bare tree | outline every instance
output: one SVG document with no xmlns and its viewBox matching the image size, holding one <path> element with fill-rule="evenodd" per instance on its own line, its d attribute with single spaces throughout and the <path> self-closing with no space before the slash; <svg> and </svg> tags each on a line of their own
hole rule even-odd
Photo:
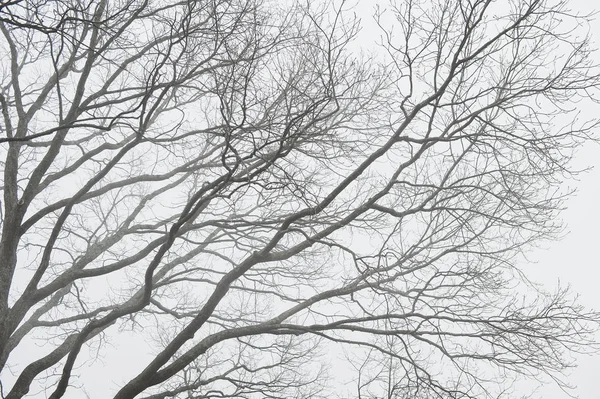
<svg viewBox="0 0 600 399">
<path fill-rule="evenodd" d="M 518 266 L 529 247 L 562 232 L 557 215 L 568 192 L 561 191 L 561 182 L 574 174 L 568 163 L 576 147 L 589 140 L 597 122 L 576 108 L 580 102 L 591 101 L 600 81 L 585 35 L 576 27 L 588 20 L 569 11 L 563 1 L 515 0 L 510 2 L 439 0 L 424 5 L 408 0 L 376 10 L 377 47 L 359 48 L 360 23 L 347 3 L 220 0 L 166 2 L 157 0 L 0 1 L 1 79 L 2 236 L 0 246 L 0 360 L 2 398 L 83 396 L 86 364 L 132 330 L 152 352 L 152 357 L 113 392 L 114 398 L 311 398 L 335 394 L 326 354 L 343 349 L 357 372 L 349 396 L 367 398 L 504 398 L 513 378 L 554 378 L 559 384 L 574 352 L 591 350 L 599 316 L 580 307 L 566 290 L 549 293 L 529 282 Z"/>
</svg>

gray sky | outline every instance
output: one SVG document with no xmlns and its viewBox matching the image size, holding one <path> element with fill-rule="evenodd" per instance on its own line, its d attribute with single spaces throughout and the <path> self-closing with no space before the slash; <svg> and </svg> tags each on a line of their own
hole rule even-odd
<svg viewBox="0 0 600 399">
<path fill-rule="evenodd" d="M 533 280 L 541 283 L 550 291 L 560 283 L 561 286 L 570 285 L 573 292 L 580 295 L 579 302 L 590 308 L 600 309 L 600 289 L 598 285 L 600 271 L 596 271 L 598 264 L 597 250 L 600 246 L 598 230 L 600 223 L 600 208 L 598 204 L 600 197 L 600 144 L 589 143 L 577 153 L 574 164 L 576 168 L 596 167 L 594 169 L 581 175 L 578 181 L 565 182 L 565 188 L 577 188 L 578 192 L 567 201 L 563 218 L 567 226 L 568 235 L 560 241 L 551 243 L 530 253 L 531 263 L 523 263 L 523 269 Z M 117 343 L 111 342 L 112 347 L 92 367 L 100 369 L 118 364 L 123 367 L 122 381 L 85 381 L 85 387 L 91 398 L 96 398 L 99 391 L 114 392 L 118 385 L 136 372 L 136 368 L 127 366 L 146 364 L 147 360 L 124 355 L 124 351 L 140 355 L 144 352 L 142 347 L 135 351 L 136 341 L 134 336 Z M 600 369 L 600 356 L 578 356 L 579 367 L 571 372 L 568 381 L 577 387 L 572 394 L 582 399 L 595 399 L 600 397 L 600 379 L 597 374 Z M 547 399 L 566 399 L 570 397 L 555 384 L 550 383 L 542 386 L 537 392 L 537 397 Z M 363 18 L 363 27 L 368 28 L 370 8 L 374 2 L 368 1 L 359 1 L 357 7 L 357 14 Z M 570 0 L 573 10 L 589 11 L 591 4 L 586 4 L 586 0 Z M 594 42 L 600 44 L 600 23 L 592 25 Z M 600 51 L 597 59 L 600 64 Z"/>
<path fill-rule="evenodd" d="M 577 153 L 574 165 L 577 168 L 596 167 L 591 171 L 581 175 L 578 182 L 565 182 L 565 187 L 575 187 L 579 191 L 565 203 L 567 207 L 563 215 L 569 234 L 560 241 L 549 244 L 530 253 L 530 259 L 536 263 L 523 263 L 523 269 L 532 279 L 541 283 L 550 290 L 559 285 L 570 285 L 574 293 L 580 294 L 579 302 L 589 307 L 600 310 L 600 297 L 598 259 L 596 252 L 600 246 L 598 230 L 600 223 L 600 144 L 589 143 Z M 136 374 L 141 366 L 145 365 L 148 359 L 137 357 L 145 351 L 143 347 L 134 335 L 116 342 L 109 342 L 109 347 L 99 360 L 91 366 L 95 370 L 99 370 L 99 374 L 89 373 L 88 369 L 84 372 L 95 377 L 92 381 L 85 379 L 85 388 L 89 393 L 91 398 L 103 398 L 103 392 L 113 392 L 122 381 L 118 380 L 111 381 L 100 378 L 103 368 L 112 377 L 117 369 L 121 368 L 123 381 Z M 573 370 L 568 380 L 578 387 L 571 393 L 583 399 L 600 399 L 600 379 L 597 372 L 600 368 L 600 355 L 594 356 L 580 356 L 578 360 L 580 365 L 578 369 Z M 538 397 L 546 399 L 565 399 L 570 397 L 554 384 L 546 384 L 538 390 Z M 591 3 L 584 0 L 570 0 L 574 10 L 590 11 Z M 592 34 L 597 48 L 600 43 L 600 19 L 592 28 Z M 82 393 L 71 389 L 65 398 L 80 398 Z M 361 0 L 359 11 L 373 4 L 370 0 Z M 368 19 L 368 14 L 362 14 L 363 18 Z M 593 115 L 594 110 L 586 110 Z M 597 56 L 600 64 L 600 51 Z M 42 392 L 39 397 L 45 397 Z M 596 134 L 600 137 L 600 131 Z"/>
<path fill-rule="evenodd" d="M 568 200 L 563 216 L 567 226 L 568 235 L 560 241 L 552 243 L 545 248 L 541 248 L 533 252 L 531 258 L 537 263 L 524 265 L 524 269 L 533 279 L 543 283 L 550 289 L 560 282 L 561 286 L 570 285 L 573 292 L 580 295 L 579 302 L 589 307 L 600 311 L 600 288 L 598 284 L 600 273 L 598 269 L 598 250 L 600 246 L 598 230 L 600 223 L 600 209 L 597 204 L 600 199 L 600 144 L 589 143 L 579 152 L 575 160 L 575 165 L 579 167 L 593 166 L 594 169 L 582 175 L 578 182 L 571 182 L 566 186 L 578 188 L 578 193 Z M 594 356 L 582 356 L 578 357 L 579 367 L 572 371 L 569 381 L 578 386 L 573 393 L 582 399 L 595 399 L 600 397 L 600 379 L 597 374 L 600 369 L 600 355 Z M 548 384 L 540 392 L 540 398 L 561 399 L 569 397 L 553 384 Z M 597 27 L 595 34 L 600 38 L 600 27 Z M 600 333 L 597 340 L 600 341 Z"/>
<path fill-rule="evenodd" d="M 600 246 L 598 228 L 600 224 L 600 209 L 598 205 L 600 198 L 600 144 L 588 143 L 578 152 L 573 165 L 578 168 L 594 167 L 591 171 L 580 175 L 579 181 L 566 183 L 566 187 L 577 188 L 577 193 L 566 202 L 567 208 L 562 215 L 566 225 L 567 236 L 561 240 L 550 244 L 533 252 L 531 258 L 536 264 L 524 265 L 524 270 L 534 279 L 542 283 L 550 289 L 560 282 L 561 286 L 570 285 L 573 292 L 579 294 L 579 303 L 596 310 L 600 310 L 600 288 L 598 283 L 600 276 L 598 257 Z M 578 357 L 579 367 L 573 371 L 568 379 L 576 388 L 572 393 L 582 399 L 595 399 L 600 397 L 600 379 L 597 374 L 600 369 L 600 355 Z M 553 384 L 548 384 L 539 391 L 539 397 L 551 399 L 565 399 L 570 397 Z M 590 12 L 593 7 L 598 7 L 595 2 L 583 0 L 571 0 L 569 3 L 575 11 Z M 595 49 L 600 47 L 600 20 L 590 26 Z M 597 62 L 600 63 L 600 52 L 597 53 Z M 600 138 L 600 132 L 596 132 L 596 136 Z"/>
</svg>

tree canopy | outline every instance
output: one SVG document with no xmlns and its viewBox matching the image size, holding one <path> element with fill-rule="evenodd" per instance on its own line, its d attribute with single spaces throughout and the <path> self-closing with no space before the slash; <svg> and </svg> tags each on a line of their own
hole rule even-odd
<svg viewBox="0 0 600 399">
<path fill-rule="evenodd" d="M 202 0 L 169 2 L 160 0 L 0 0 L 0 171 L 2 175 L 0 270 L 0 398 L 100 396 L 85 387 L 92 367 L 109 347 L 132 333 L 147 351 L 123 353 L 123 357 L 140 357 L 133 370 L 105 364 L 106 394 L 116 399 L 157 398 L 495 398 L 514 397 L 514 381 L 550 378 L 567 388 L 562 372 L 572 366 L 572 353 L 592 351 L 600 314 L 582 308 L 566 288 L 551 293 L 529 281 L 523 271 L 523 254 L 540 241 L 557 238 L 563 232 L 559 213 L 569 192 L 562 183 L 577 173 L 569 163 L 577 147 L 594 140 L 598 121 L 591 112 L 600 77 L 585 28 L 590 19 L 569 10 L 566 1 L 520 0 L 505 1 L 471 0 L 398 1 L 367 8 L 374 16 L 362 15 L 366 4 L 337 1 Z M 343 382 L 335 374 L 340 368 L 349 372 Z"/>
</svg>

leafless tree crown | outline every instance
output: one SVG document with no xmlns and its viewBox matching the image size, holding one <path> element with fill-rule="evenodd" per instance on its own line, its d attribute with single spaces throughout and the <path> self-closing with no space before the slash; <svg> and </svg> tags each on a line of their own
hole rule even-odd
<svg viewBox="0 0 600 399">
<path fill-rule="evenodd" d="M 361 398 L 512 398 L 519 379 L 553 378 L 564 388 L 563 371 L 572 365 L 572 353 L 591 350 L 599 316 L 580 307 L 566 289 L 548 293 L 528 281 L 521 269 L 524 250 L 562 232 L 558 214 L 568 193 L 561 184 L 574 173 L 568 162 L 579 145 L 592 139 L 597 123 L 582 106 L 592 102 L 600 80 L 583 26 L 589 20 L 570 11 L 564 1 L 406 0 L 371 8 L 342 1 L 182 0 L 1 0 L 0 5 L 0 170 L 2 177 L 0 263 L 0 398 L 98 396 L 85 385 L 104 353 L 131 333 L 148 348 L 143 358 L 120 379 L 119 364 L 105 364 L 106 394 L 116 398 L 310 398 L 335 396 Z M 336 374 L 338 367 L 351 372 L 342 382 Z M 374 15 L 356 15 L 367 8 Z"/>
</svg>

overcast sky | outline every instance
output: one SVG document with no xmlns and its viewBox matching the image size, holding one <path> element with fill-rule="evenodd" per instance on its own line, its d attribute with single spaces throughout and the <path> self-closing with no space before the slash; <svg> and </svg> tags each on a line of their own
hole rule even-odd
<svg viewBox="0 0 600 399">
<path fill-rule="evenodd" d="M 600 309 L 600 272 L 597 252 L 600 248 L 600 235 L 598 231 L 600 224 L 600 144 L 588 143 L 578 153 L 574 161 L 574 167 L 582 169 L 590 167 L 595 168 L 581 175 L 578 181 L 565 182 L 565 188 L 577 188 L 577 193 L 567 201 L 563 218 L 567 226 L 567 235 L 560 241 L 551 243 L 530 253 L 531 263 L 523 263 L 523 269 L 532 279 L 541 283 L 550 291 L 560 283 L 561 286 L 570 285 L 573 292 L 580 295 L 579 301 L 591 309 Z M 583 399 L 600 399 L 600 378 L 598 374 L 600 367 L 600 355 L 595 356 L 579 356 L 578 361 L 580 366 L 573 370 L 567 380 L 578 387 L 571 394 Z M 101 360 L 100 367 L 113 365 L 119 358 L 123 360 L 122 351 L 135 345 L 135 339 L 118 343 Z M 545 399 L 566 399 L 571 397 L 555 384 L 546 384 L 537 391 L 537 397 Z M 113 392 L 119 381 L 105 382 L 98 380 L 85 386 L 93 399 L 97 397 L 91 393 L 103 388 Z M 368 29 L 368 16 L 374 2 L 362 0 L 358 2 L 357 14 L 363 17 L 363 28 Z M 582 0 L 569 0 L 574 11 L 590 12 L 594 2 Z M 599 47 L 600 39 L 600 21 L 591 27 L 595 48 Z M 598 110 L 581 110 L 589 116 Z M 123 367 L 132 373 L 136 370 Z M 132 359 L 127 359 L 131 364 L 136 362 Z M 125 371 L 122 379 L 128 379 Z M 600 64 L 600 51 L 597 56 Z M 597 135 L 600 139 L 600 130 Z"/>
<path fill-rule="evenodd" d="M 563 218 L 567 225 L 567 236 L 561 240 L 532 253 L 532 260 L 536 260 L 536 264 L 524 265 L 525 270 L 535 279 L 545 284 L 549 289 L 556 286 L 560 280 L 561 286 L 569 284 L 574 292 L 580 295 L 580 303 L 600 311 L 600 274 L 598 256 L 600 248 L 599 232 L 600 220 L 600 144 L 588 143 L 578 153 L 574 161 L 574 166 L 579 168 L 594 167 L 591 171 L 581 175 L 578 182 L 569 182 L 566 186 L 575 188 L 579 191 L 566 202 L 567 208 L 564 212 Z M 579 367 L 573 371 L 568 380 L 578 387 L 572 393 L 583 399 L 600 399 L 600 379 L 598 374 L 600 369 L 600 355 L 579 357 Z M 539 392 L 541 399 L 565 399 L 570 397 L 550 383 Z M 597 7 L 596 2 L 581 0 L 570 0 L 573 9 L 589 13 L 593 7 Z M 600 21 L 591 25 L 594 48 L 600 47 Z M 600 51 L 596 60 L 600 64 Z M 595 135 L 600 138 L 600 130 Z M 596 112 L 598 110 L 581 110 Z"/>
<path fill-rule="evenodd" d="M 561 286 L 569 284 L 574 292 L 580 294 L 580 303 L 600 311 L 600 272 L 598 268 L 598 251 L 600 247 L 598 228 L 600 224 L 600 209 L 598 205 L 600 198 L 600 144 L 589 144 L 578 153 L 575 163 L 578 167 L 593 166 L 593 170 L 582 175 L 579 182 L 571 182 L 569 186 L 578 188 L 576 195 L 569 199 L 563 216 L 566 223 L 568 235 L 560 241 L 551 244 L 546 248 L 541 248 L 532 253 L 532 260 L 536 260 L 535 264 L 524 265 L 525 271 L 536 280 L 544 283 L 549 289 L 556 286 L 560 281 Z M 580 356 L 579 367 L 573 371 L 568 380 L 578 386 L 573 393 L 582 399 L 600 399 L 600 379 L 598 375 L 600 368 L 600 355 L 594 356 Z M 561 399 L 570 397 L 551 383 L 540 392 L 540 398 Z M 598 37 L 600 37 L 600 29 L 596 29 Z"/>
<path fill-rule="evenodd" d="M 595 169 L 581 175 L 578 181 L 565 182 L 565 188 L 577 188 L 577 193 L 565 203 L 567 208 L 563 214 L 568 234 L 561 240 L 530 252 L 530 259 L 535 262 L 522 264 L 523 269 L 532 279 L 541 283 L 550 291 L 558 285 L 570 285 L 573 292 L 580 295 L 579 301 L 591 309 L 600 310 L 600 272 L 597 252 L 600 248 L 599 230 L 600 220 L 600 144 L 589 143 L 577 153 L 573 167 L 581 169 L 591 167 Z M 580 367 L 573 370 L 568 380 L 578 387 L 570 393 L 583 399 L 600 399 L 600 355 L 578 357 Z M 127 379 L 127 372 L 133 375 L 140 371 L 132 365 L 146 365 L 147 359 L 132 359 L 122 354 L 128 349 L 132 353 L 137 340 L 133 336 L 131 341 L 112 342 L 105 355 L 93 366 L 100 370 L 119 364 L 123 371 L 122 379 Z M 94 378 L 94 381 L 84 382 L 91 398 L 99 398 L 104 397 L 99 392 L 114 391 L 121 381 L 104 381 L 100 378 Z M 566 399 L 570 396 L 563 392 L 554 384 L 547 384 L 539 389 L 538 397 L 546 399 Z M 569 0 L 574 10 L 589 12 L 595 2 L 582 0 Z M 600 18 L 597 23 L 592 25 L 595 47 L 600 47 Z M 360 8 L 368 9 L 373 3 L 369 0 L 360 0 Z M 72 389 L 65 397 L 74 398 L 82 393 Z M 600 110 L 586 109 L 587 115 L 600 114 Z M 600 51 L 597 55 L 600 65 Z M 600 131 L 595 132 L 600 139 Z"/>
</svg>

